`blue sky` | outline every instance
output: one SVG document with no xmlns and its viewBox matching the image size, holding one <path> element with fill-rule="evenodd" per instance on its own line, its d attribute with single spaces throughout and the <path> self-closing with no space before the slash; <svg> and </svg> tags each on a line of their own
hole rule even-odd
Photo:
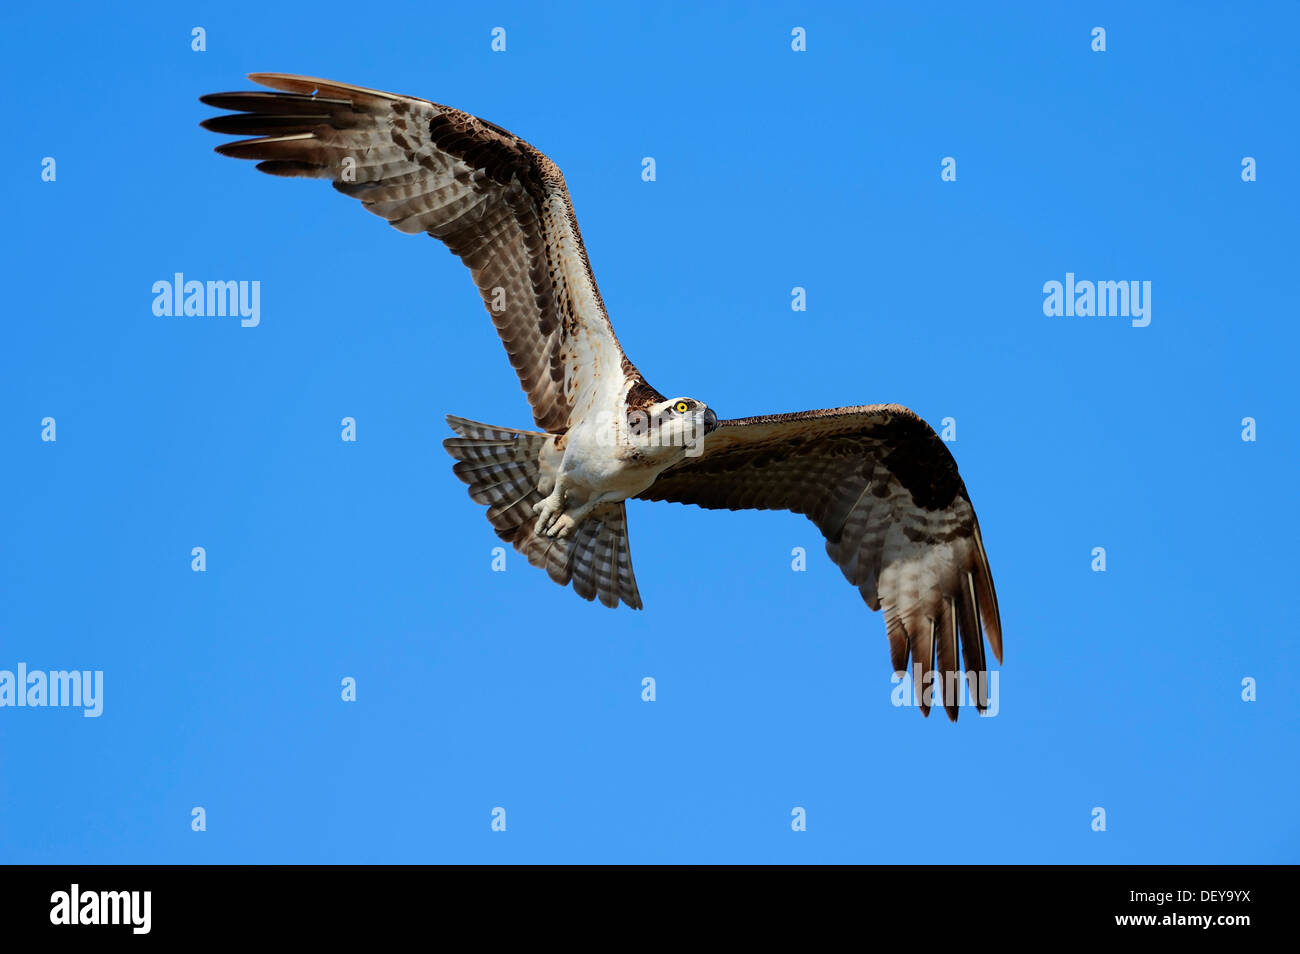
<svg viewBox="0 0 1300 954">
<path fill-rule="evenodd" d="M 1297 674 L 1295 293 L 1297 12 L 1291 4 L 1019 4 L 991 13 L 964 4 L 585 6 L 545 15 L 537 4 L 272 7 L 227 3 L 131 5 L 67 13 L 11 5 L 0 20 L 0 57 L 11 92 L 4 170 L 8 317 L 0 359 L 0 668 L 103 670 L 104 712 L 0 707 L 0 862 L 1294 862 L 1300 859 Z M 952 448 L 979 514 L 998 589 L 1007 643 L 998 716 L 955 724 L 892 705 L 885 628 L 825 555 L 819 533 L 801 517 L 631 503 L 630 538 L 644 612 L 590 606 L 512 554 L 504 574 L 490 571 L 496 537 L 451 470 L 444 413 L 525 427 L 530 413 L 465 268 L 432 239 L 403 236 L 321 183 L 277 180 L 215 153 L 199 94 L 246 87 L 250 70 L 298 72 L 427 97 L 477 113 L 532 141 L 564 169 L 601 289 L 625 349 L 660 391 L 703 398 L 724 417 L 891 401 L 958 428 Z M 155 318 L 151 286 L 175 274 L 261 282 L 261 321 Z M 1151 281 L 1151 323 L 1043 315 L 1044 282 L 1078 279 Z M 791 312 L 791 287 L 807 288 L 808 311 Z M 342 417 L 357 419 L 358 441 L 340 441 Z M 792 548 L 807 548 L 807 572 L 791 572 Z M 807 52 L 790 50 L 792 27 L 807 29 Z M 507 52 L 490 51 L 494 26 L 506 27 Z M 207 572 L 191 572 L 193 546 L 207 550 Z M 957 160 L 957 181 L 940 181 L 942 157 Z M 1107 29 L 1105 53 L 1090 49 L 1092 27 Z M 357 680 L 357 701 L 340 700 L 342 678 Z M 642 157 L 656 158 L 657 181 L 641 180 Z M 192 27 L 206 29 L 206 52 L 191 51 Z M 641 701 L 643 677 L 657 680 L 656 702 Z"/>
</svg>

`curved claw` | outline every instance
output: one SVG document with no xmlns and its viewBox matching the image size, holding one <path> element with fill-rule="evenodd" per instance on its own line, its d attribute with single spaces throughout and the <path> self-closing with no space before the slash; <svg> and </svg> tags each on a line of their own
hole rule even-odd
<svg viewBox="0 0 1300 954">
<path fill-rule="evenodd" d="M 555 518 L 546 531 L 546 535 L 559 538 L 564 538 L 570 536 L 577 524 L 572 515 L 568 514 L 562 514 Z"/>
<path fill-rule="evenodd" d="M 540 515 L 536 523 L 534 532 L 538 535 L 555 535 L 547 532 L 561 512 L 562 503 L 558 495 L 553 493 L 533 506 L 533 512 Z"/>
</svg>

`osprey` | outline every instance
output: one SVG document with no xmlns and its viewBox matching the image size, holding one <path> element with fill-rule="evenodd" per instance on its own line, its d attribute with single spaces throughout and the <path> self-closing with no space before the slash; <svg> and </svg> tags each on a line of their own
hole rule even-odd
<svg viewBox="0 0 1300 954">
<path fill-rule="evenodd" d="M 455 469 L 501 538 L 584 599 L 641 608 L 628 545 L 625 500 L 632 498 L 726 509 L 785 509 L 808 516 L 825 536 L 828 553 L 873 611 L 883 609 L 894 670 L 907 670 L 910 657 L 923 714 L 939 695 L 951 720 L 958 716 L 958 681 L 964 672 L 979 710 L 987 705 L 984 636 L 1001 662 L 1001 625 L 993 581 L 974 510 L 948 447 L 918 415 L 899 405 L 869 405 L 719 421 L 705 402 L 689 397 L 664 398 L 623 354 L 597 288 L 562 174 L 553 162 L 526 142 L 488 121 L 430 101 L 302 76 L 259 72 L 249 78 L 272 90 L 210 94 L 200 101 L 233 112 L 201 123 L 213 132 L 254 137 L 217 146 L 221 155 L 260 160 L 257 169 L 277 176 L 323 178 L 404 233 L 429 233 L 467 264 L 531 405 L 537 430 L 498 427 L 448 415 L 455 437 L 445 441 Z"/>
</svg>

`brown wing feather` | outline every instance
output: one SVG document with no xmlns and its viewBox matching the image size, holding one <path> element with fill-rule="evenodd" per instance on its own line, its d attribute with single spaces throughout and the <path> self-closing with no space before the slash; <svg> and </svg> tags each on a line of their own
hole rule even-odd
<svg viewBox="0 0 1300 954">
<path fill-rule="evenodd" d="M 1001 623 L 992 577 L 975 514 L 951 453 L 929 426 L 910 410 L 896 405 L 874 405 L 723 421 L 705 440 L 703 453 L 671 467 L 640 497 L 724 509 L 785 509 L 808 516 L 826 537 L 828 553 L 873 610 L 883 609 L 894 669 L 905 670 L 910 656 L 918 690 L 931 668 L 939 670 L 933 696 L 955 721 L 958 709 L 952 694 L 963 671 L 987 679 L 980 624 L 997 660 L 1002 660 Z M 970 693 L 982 710 L 988 701 L 977 682 Z"/>
<path fill-rule="evenodd" d="M 469 267 L 532 407 L 536 424 L 551 433 L 566 430 L 573 412 L 604 396 L 612 406 L 626 377 L 642 380 L 620 349 L 596 285 L 562 174 L 551 160 L 514 134 L 464 112 L 424 100 L 308 77 L 260 72 L 249 78 L 276 91 L 224 92 L 201 97 L 203 103 L 239 112 L 207 119 L 202 126 L 216 132 L 259 137 L 217 146 L 223 155 L 260 160 L 259 170 L 275 175 L 324 178 L 405 233 L 426 232 L 442 241 Z"/>
</svg>

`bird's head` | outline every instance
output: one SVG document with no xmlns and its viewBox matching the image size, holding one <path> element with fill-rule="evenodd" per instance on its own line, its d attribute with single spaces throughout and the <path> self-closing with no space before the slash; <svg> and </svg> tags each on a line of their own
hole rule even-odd
<svg viewBox="0 0 1300 954">
<path fill-rule="evenodd" d="M 633 441 L 651 448 L 674 449 L 676 455 L 684 451 L 687 456 L 697 456 L 702 450 L 704 437 L 715 429 L 718 423 L 716 414 L 703 402 L 687 397 L 677 397 L 648 406 L 631 419 Z"/>
</svg>

